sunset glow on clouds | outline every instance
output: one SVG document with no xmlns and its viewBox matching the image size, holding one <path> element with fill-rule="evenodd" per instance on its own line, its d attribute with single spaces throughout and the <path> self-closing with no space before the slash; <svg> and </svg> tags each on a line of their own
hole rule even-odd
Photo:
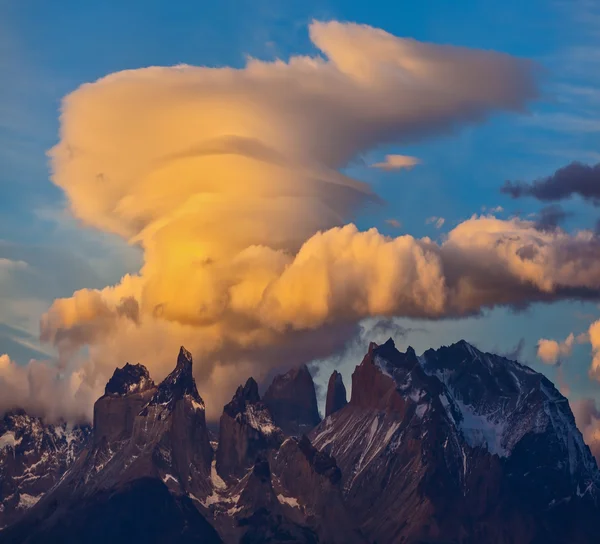
<svg viewBox="0 0 600 544">
<path fill-rule="evenodd" d="M 84 412 L 116 366 L 126 361 L 144 363 L 157 381 L 171 369 L 178 346 L 183 344 L 195 354 L 195 371 L 210 417 L 216 417 L 242 378 L 252 374 L 258 378 L 276 367 L 323 358 L 342 348 L 355 333 L 360 319 L 373 316 L 444 318 L 472 315 L 500 304 L 521 308 L 533 302 L 591 298 L 600 295 L 600 241 L 590 232 L 539 231 L 531 221 L 476 215 L 453 228 L 441 242 L 412 236 L 387 237 L 375 229 L 361 231 L 352 223 L 354 212 L 366 203 L 379 201 L 369 186 L 340 172 L 357 155 L 384 144 L 406 145 L 452 131 L 460 125 L 482 122 L 496 110 L 521 112 L 537 94 L 533 67 L 529 62 L 492 52 L 422 43 L 362 25 L 312 22 L 309 35 L 322 55 L 267 62 L 250 59 L 244 68 L 154 67 L 116 73 L 82 86 L 63 100 L 60 141 L 50 152 L 52 181 L 64 191 L 73 215 L 88 226 L 117 235 L 143 249 L 145 262 L 138 274 L 125 276 L 119 284 L 100 290 L 83 289 L 54 302 L 41 321 L 42 339 L 58 347 L 61 373 L 73 377 L 70 383 Z M 43 363 L 17 370 L 7 357 L 0 371 L 19 385 Z M 391 155 L 377 168 L 402 169 L 419 163 L 412 156 Z"/>
</svg>

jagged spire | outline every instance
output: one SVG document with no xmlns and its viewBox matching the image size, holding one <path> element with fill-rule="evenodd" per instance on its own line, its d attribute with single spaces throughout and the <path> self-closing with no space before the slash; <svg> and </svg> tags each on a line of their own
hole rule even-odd
<svg viewBox="0 0 600 544">
<path fill-rule="evenodd" d="M 181 345 L 177 361 L 176 367 L 159 385 L 156 393 L 149 404 L 171 404 L 187 395 L 203 405 L 203 401 L 198 392 L 192 370 L 192 354 Z"/>
<path fill-rule="evenodd" d="M 260 402 L 260 396 L 258 390 L 258 385 L 254 378 L 250 377 L 244 386 L 239 386 L 231 401 L 223 408 L 225 412 L 233 418 L 236 414 L 244 412 L 247 404 L 255 404 Z"/>
<path fill-rule="evenodd" d="M 346 389 L 344 385 L 342 377 L 340 373 L 334 370 L 329 380 L 328 384 L 326 400 L 326 410 L 325 415 L 326 417 L 334 413 L 344 407 L 347 403 Z"/>
</svg>

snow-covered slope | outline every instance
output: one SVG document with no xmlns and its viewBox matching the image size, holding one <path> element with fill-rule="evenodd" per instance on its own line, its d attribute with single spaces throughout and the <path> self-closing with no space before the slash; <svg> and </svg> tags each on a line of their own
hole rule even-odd
<svg viewBox="0 0 600 544">
<path fill-rule="evenodd" d="M 91 430 L 89 426 L 70 427 L 65 424 L 45 424 L 40 418 L 31 416 L 20 410 L 6 413 L 0 421 L 0 528 L 7 525 L 40 500 L 45 493 L 58 481 L 89 441 Z"/>
</svg>

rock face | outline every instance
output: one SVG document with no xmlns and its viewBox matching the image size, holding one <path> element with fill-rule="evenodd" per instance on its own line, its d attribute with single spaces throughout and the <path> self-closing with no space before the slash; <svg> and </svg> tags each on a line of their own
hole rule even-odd
<svg viewBox="0 0 600 544">
<path fill-rule="evenodd" d="M 341 485 L 342 474 L 333 457 L 314 448 L 307 436 L 300 439 L 294 437 L 286 440 L 278 452 L 272 455 L 272 465 L 278 488 L 278 496 L 282 502 L 300 511 L 304 518 L 304 523 L 318 535 L 321 542 L 358 543 L 367 542 L 358 529 L 344 502 Z"/>
<path fill-rule="evenodd" d="M 131 436 L 135 418 L 150 399 L 156 389 L 154 383 L 150 378 L 147 369 L 141 365 L 132 365 L 128 363 L 122 368 L 117 368 L 105 388 L 105 395 L 96 401 L 94 408 L 94 444 L 98 446 L 104 443 L 108 444 L 127 439 Z"/>
<path fill-rule="evenodd" d="M 0 420 L 0 528 L 7 526 L 40 500 L 44 494 L 52 488 L 71 465 L 90 440 L 91 428 L 87 426 L 70 427 L 63 423 L 55 425 L 45 424 L 42 419 L 30 416 L 22 410 L 6 413 Z"/>
<path fill-rule="evenodd" d="M 314 427 L 320 423 L 315 387 L 312 377 L 305 364 L 284 374 L 276 376 L 264 395 L 263 400 L 273 416 L 274 423 L 281 428 L 286 435 L 291 436 L 310 432 Z"/>
<path fill-rule="evenodd" d="M 326 417 L 343 408 L 347 403 L 346 389 L 344 385 L 342 377 L 340 373 L 334 370 L 329 380 L 327 389 L 325 417 Z"/>
<path fill-rule="evenodd" d="M 391 340 L 380 346 L 373 345 L 353 375 L 352 397 L 348 405 L 325 420 L 311 435 L 315 447 L 334 455 L 342 471 L 344 494 L 349 508 L 369 540 L 381 542 L 458 542 L 465 543 L 596 542 L 594 512 L 598 512 L 599 479 L 596 464 L 576 427 L 568 403 L 545 377 L 515 362 L 481 352 L 464 342 L 417 357 L 412 348 L 401 354 Z"/>
<path fill-rule="evenodd" d="M 245 385 L 238 388 L 231 402 L 225 406 L 220 421 L 220 428 L 218 446 L 216 457 L 216 468 L 219 476 L 228 482 L 241 479 L 254 464 L 259 455 L 272 449 L 278 449 L 283 440 L 283 433 L 273 422 L 271 415 L 267 407 L 261 402 L 256 381 L 250 377 Z"/>
</svg>

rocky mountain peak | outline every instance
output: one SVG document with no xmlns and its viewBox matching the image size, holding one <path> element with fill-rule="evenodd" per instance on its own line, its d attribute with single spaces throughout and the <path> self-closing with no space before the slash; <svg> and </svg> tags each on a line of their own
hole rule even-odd
<svg viewBox="0 0 600 544">
<path fill-rule="evenodd" d="M 121 368 L 116 368 L 113 375 L 107 383 L 105 389 L 105 395 L 124 395 L 146 391 L 154 386 L 154 382 L 150 377 L 149 373 L 146 367 L 140 364 L 134 364 L 127 363 Z"/>
<path fill-rule="evenodd" d="M 343 382 L 342 376 L 338 371 L 334 370 L 329 380 L 327 389 L 326 404 L 326 410 L 325 415 L 326 417 L 339 410 L 344 407 L 347 403 L 346 389 Z"/>
<path fill-rule="evenodd" d="M 156 392 L 149 403 L 151 405 L 167 405 L 172 407 L 175 402 L 187 396 L 192 400 L 196 402 L 198 407 L 204 408 L 204 403 L 198 392 L 193 374 L 193 362 L 191 353 L 181 346 L 175 369 L 160 383 Z"/>
<path fill-rule="evenodd" d="M 177 362 L 177 366 L 189 367 L 190 372 L 193 363 L 192 354 L 183 346 L 181 346 L 178 356 Z"/>
<path fill-rule="evenodd" d="M 321 420 L 318 409 L 315 387 L 312 377 L 306 365 L 301 365 L 300 367 L 294 368 L 284 374 L 276 376 L 264 395 L 263 401 L 270 411 L 276 424 L 288 435 L 300 435 L 313 429 Z"/>
<path fill-rule="evenodd" d="M 268 407 L 261 401 L 258 391 L 258 385 L 253 378 L 249 378 L 244 386 L 239 386 L 230 403 L 225 406 L 220 420 L 219 441 L 216 458 L 216 466 L 218 474 L 226 481 L 230 481 L 241 478 L 256 459 L 264 453 L 273 449 L 277 449 L 283 440 L 283 434 L 280 428 L 276 426 Z"/>
<path fill-rule="evenodd" d="M 254 378 L 250 377 L 244 386 L 239 385 L 232 399 L 224 408 L 225 412 L 232 417 L 244 412 L 248 404 L 255 404 L 261 401 L 258 389 L 258 385 Z"/>
</svg>

